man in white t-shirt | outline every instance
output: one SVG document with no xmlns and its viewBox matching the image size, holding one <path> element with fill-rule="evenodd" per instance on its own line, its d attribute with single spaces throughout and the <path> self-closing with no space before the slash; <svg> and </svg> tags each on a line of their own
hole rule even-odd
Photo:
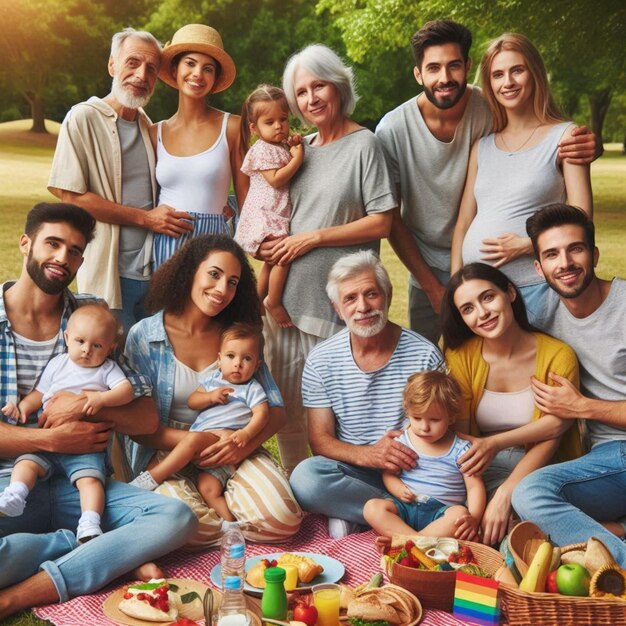
<svg viewBox="0 0 626 626">
<path fill-rule="evenodd" d="M 593 222 L 580 209 L 562 204 L 553 204 L 539 211 L 527 221 L 527 230 L 535 251 L 537 271 L 545 278 L 551 288 L 539 326 L 543 330 L 568 343 L 576 351 L 580 364 L 580 391 L 560 375 L 550 374 L 554 386 L 532 380 L 536 403 L 543 413 L 566 419 L 584 419 L 588 427 L 592 448 L 588 454 L 569 462 L 547 466 L 531 474 L 518 484 L 513 495 L 513 506 L 522 518 L 534 521 L 559 545 L 585 542 L 591 535 L 600 538 L 622 567 L 626 567 L 626 545 L 623 540 L 626 515 L 626 324 L 624 317 L 626 306 L 626 281 L 620 279 L 602 280 L 595 275 L 594 268 L 598 260 Z"/>
<path fill-rule="evenodd" d="M 402 406 L 402 393 L 408 377 L 417 371 L 442 369 L 446 367 L 438 349 L 424 338 L 389 321 L 388 312 L 391 296 L 391 281 L 375 252 L 362 250 L 343 257 L 333 265 L 328 278 L 327 293 L 338 315 L 346 324 L 346 328 L 314 347 L 308 357 L 303 371 L 302 388 L 303 403 L 307 410 L 310 446 L 315 455 L 298 464 L 291 475 L 290 482 L 297 500 L 305 510 L 329 515 L 329 534 L 336 538 L 346 535 L 365 523 L 362 510 L 366 500 L 384 495 L 381 470 L 397 473 L 415 466 L 416 454 L 395 439 L 406 421 Z"/>
<path fill-rule="evenodd" d="M 436 343 L 440 334 L 439 315 L 443 293 L 449 276 L 451 240 L 465 183 L 471 145 L 491 130 L 491 115 L 479 88 L 466 86 L 471 63 L 469 55 L 473 36 L 466 27 L 451 20 L 435 20 L 427 23 L 413 35 L 411 41 L 416 63 L 413 73 L 423 92 L 386 114 L 375 131 L 381 142 L 401 204 L 394 212 L 390 242 L 396 253 L 410 272 L 409 289 L 409 316 L 411 329 Z M 558 157 L 573 162 L 592 162 L 595 149 L 595 137 L 582 127 L 576 131 L 577 136 L 563 142 Z"/>
</svg>

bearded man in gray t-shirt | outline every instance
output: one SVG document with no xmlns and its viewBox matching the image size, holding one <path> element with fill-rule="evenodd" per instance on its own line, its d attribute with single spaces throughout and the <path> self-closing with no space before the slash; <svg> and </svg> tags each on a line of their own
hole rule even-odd
<svg viewBox="0 0 626 626">
<path fill-rule="evenodd" d="M 401 206 L 394 211 L 390 242 L 396 253 L 410 272 L 409 289 L 409 319 L 411 328 L 436 344 L 440 334 L 439 313 L 444 290 L 449 277 L 451 240 L 464 187 L 472 143 L 491 131 L 491 114 L 479 88 L 466 86 L 471 64 L 469 57 L 472 35 L 466 27 L 451 20 L 438 20 L 427 23 L 413 35 L 411 42 L 416 62 L 413 75 L 424 91 L 385 115 L 376 129 L 376 134 L 381 142 Z M 576 136 L 562 142 L 559 149 L 559 158 L 575 163 L 590 163 L 595 151 L 595 137 L 584 127 L 575 130 Z"/>
<path fill-rule="evenodd" d="M 570 344 L 580 360 L 580 391 L 560 376 L 550 374 L 553 385 L 546 385 L 533 378 L 532 385 L 536 404 L 543 413 L 566 419 L 584 419 L 588 426 L 592 448 L 588 454 L 569 462 L 545 467 L 531 474 L 519 483 L 513 494 L 513 506 L 522 519 L 531 519 L 559 545 L 582 542 L 593 536 L 602 539 L 622 568 L 626 566 L 626 544 L 622 541 L 626 516 L 626 395 L 626 322 L 623 314 L 626 304 L 626 281 L 615 278 L 611 281 L 599 279 L 594 270 L 599 253 L 596 247 L 593 222 L 580 209 L 562 204 L 553 204 L 539 211 L 527 221 L 527 231 L 533 243 L 536 269 L 546 280 L 553 291 L 547 300 L 540 324 L 541 329 Z"/>
</svg>

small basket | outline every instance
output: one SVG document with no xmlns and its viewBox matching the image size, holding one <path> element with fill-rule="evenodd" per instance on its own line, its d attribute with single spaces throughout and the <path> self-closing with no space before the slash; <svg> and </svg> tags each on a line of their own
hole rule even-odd
<svg viewBox="0 0 626 626">
<path fill-rule="evenodd" d="M 503 584 L 499 586 L 503 623 L 509 626 L 560 626 L 572 624 L 578 626 L 626 626 L 626 601 L 614 599 L 583 597 L 575 597 L 549 593 L 530 593 Z M 584 550 L 587 543 L 568 545 L 562 548 L 563 553 L 575 550 Z"/>
<path fill-rule="evenodd" d="M 434 609 L 452 612 L 456 579 L 456 571 L 433 571 L 411 568 L 395 563 L 391 565 L 391 570 L 388 574 L 390 582 L 406 589 L 412 593 L 418 598 L 424 609 Z M 468 546 L 472 551 L 479 567 L 487 574 L 492 577 L 504 562 L 500 553 L 489 547 L 477 543 L 466 541 L 459 541 L 459 545 Z"/>
</svg>

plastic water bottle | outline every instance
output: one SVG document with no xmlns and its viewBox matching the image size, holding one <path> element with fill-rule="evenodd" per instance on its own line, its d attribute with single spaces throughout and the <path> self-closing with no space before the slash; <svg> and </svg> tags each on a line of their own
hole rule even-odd
<svg viewBox="0 0 626 626">
<path fill-rule="evenodd" d="M 219 608 L 217 626 L 250 626 L 250 618 L 247 612 L 245 596 L 243 592 L 241 580 L 239 576 L 234 575 L 223 578 L 224 583 L 222 600 Z"/>
<path fill-rule="evenodd" d="M 225 587 L 225 581 L 228 576 L 238 576 L 241 582 L 242 590 L 244 586 L 245 570 L 245 539 L 238 526 L 234 524 L 224 532 L 221 543 L 221 567 L 222 587 L 223 591 Z"/>
</svg>

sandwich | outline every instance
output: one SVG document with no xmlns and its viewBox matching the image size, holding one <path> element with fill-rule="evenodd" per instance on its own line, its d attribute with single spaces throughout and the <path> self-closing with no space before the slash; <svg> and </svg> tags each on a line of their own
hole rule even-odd
<svg viewBox="0 0 626 626">
<path fill-rule="evenodd" d="M 422 615 L 422 609 L 418 600 L 408 591 L 395 585 L 387 585 L 383 587 L 371 589 L 362 592 L 348 604 L 347 615 L 352 626 L 413 626 L 418 623 Z"/>
<path fill-rule="evenodd" d="M 129 616 L 140 620 L 156 622 L 175 622 L 178 616 L 177 597 L 169 588 L 169 584 L 163 579 L 154 579 L 146 583 L 140 583 L 131 585 L 127 588 L 119 605 L 119 610 Z"/>
</svg>

